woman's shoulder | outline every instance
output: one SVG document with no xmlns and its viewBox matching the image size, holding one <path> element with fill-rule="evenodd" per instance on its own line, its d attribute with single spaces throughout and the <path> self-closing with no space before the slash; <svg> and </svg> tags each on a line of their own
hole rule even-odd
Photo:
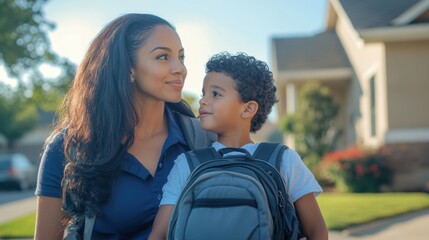
<svg viewBox="0 0 429 240">
<path fill-rule="evenodd" d="M 64 130 L 60 130 L 55 132 L 54 132 L 47 138 L 46 143 L 46 148 L 55 148 L 62 147 L 64 143 L 65 135 L 66 131 Z"/>
</svg>

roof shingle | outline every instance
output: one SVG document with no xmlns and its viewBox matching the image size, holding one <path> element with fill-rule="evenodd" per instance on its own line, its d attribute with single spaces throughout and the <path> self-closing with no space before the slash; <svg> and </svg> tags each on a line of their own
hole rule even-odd
<svg viewBox="0 0 429 240">
<path fill-rule="evenodd" d="M 350 64 L 343 48 L 335 32 L 333 31 L 326 31 L 311 37 L 289 38 L 277 38 L 273 39 L 275 45 L 275 49 L 277 57 L 277 67 L 278 71 L 290 70 L 327 69 L 350 67 Z"/>
<path fill-rule="evenodd" d="M 392 26 L 392 21 L 421 0 L 339 0 L 344 10 L 348 16 L 350 20 L 353 25 L 357 30 L 371 28 Z"/>
</svg>

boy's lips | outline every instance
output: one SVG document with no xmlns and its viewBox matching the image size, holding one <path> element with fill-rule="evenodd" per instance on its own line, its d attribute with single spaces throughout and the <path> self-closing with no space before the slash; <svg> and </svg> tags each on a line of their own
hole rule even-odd
<svg viewBox="0 0 429 240">
<path fill-rule="evenodd" d="M 199 116 L 198 117 L 200 118 L 208 115 L 211 114 L 210 112 L 202 110 L 199 111 Z"/>
</svg>

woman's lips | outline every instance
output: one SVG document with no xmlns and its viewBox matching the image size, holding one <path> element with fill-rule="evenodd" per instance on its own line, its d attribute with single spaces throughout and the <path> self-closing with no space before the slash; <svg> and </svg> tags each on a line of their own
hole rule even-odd
<svg viewBox="0 0 429 240">
<path fill-rule="evenodd" d="M 181 89 L 180 90 L 183 88 L 184 84 L 184 82 L 180 80 L 174 80 L 176 81 L 171 81 L 167 82 L 167 84 L 177 89 Z"/>
</svg>

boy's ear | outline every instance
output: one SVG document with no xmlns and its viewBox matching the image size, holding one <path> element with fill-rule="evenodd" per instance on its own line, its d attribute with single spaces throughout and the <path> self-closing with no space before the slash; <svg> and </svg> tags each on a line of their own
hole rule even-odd
<svg viewBox="0 0 429 240">
<path fill-rule="evenodd" d="M 252 100 L 253 101 L 250 101 L 246 102 L 244 106 L 244 110 L 241 115 L 244 118 L 253 118 L 257 112 L 259 107 L 257 102 Z"/>
</svg>

